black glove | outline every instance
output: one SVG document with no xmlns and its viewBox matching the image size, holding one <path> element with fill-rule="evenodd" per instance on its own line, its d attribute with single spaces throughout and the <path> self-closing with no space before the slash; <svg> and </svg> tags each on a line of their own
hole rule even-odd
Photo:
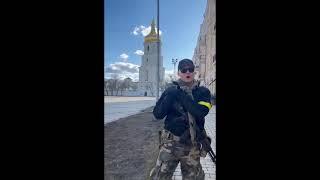
<svg viewBox="0 0 320 180">
<path fill-rule="evenodd" d="M 183 108 L 197 119 L 201 120 L 202 119 L 208 114 L 209 110 L 208 108 L 199 104 L 193 100 L 191 96 L 181 89 L 180 88 L 177 94 L 177 99 L 183 107 Z M 204 124 L 204 122 L 196 122 L 199 123 L 199 127 L 200 126 Z M 203 129 L 202 127 L 201 129 Z"/>
<path fill-rule="evenodd" d="M 196 136 L 197 140 L 197 141 L 201 142 L 204 141 L 208 141 L 210 145 L 211 143 L 211 138 L 207 136 L 206 132 L 204 131 L 206 130 L 201 130 L 197 129 L 197 138 Z"/>
<path fill-rule="evenodd" d="M 200 141 L 204 150 L 207 152 L 210 152 L 208 151 L 212 150 L 211 145 L 211 138 L 207 137 L 205 138 L 201 141 Z"/>
</svg>

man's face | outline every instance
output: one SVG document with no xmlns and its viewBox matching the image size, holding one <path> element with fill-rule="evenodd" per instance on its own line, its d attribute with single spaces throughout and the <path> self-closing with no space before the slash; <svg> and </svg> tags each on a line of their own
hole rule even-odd
<svg viewBox="0 0 320 180">
<path fill-rule="evenodd" d="M 190 66 L 186 66 L 179 70 L 178 75 L 182 81 L 186 82 L 189 83 L 187 82 L 192 82 L 194 79 L 195 74 L 194 69 L 194 67 Z"/>
</svg>

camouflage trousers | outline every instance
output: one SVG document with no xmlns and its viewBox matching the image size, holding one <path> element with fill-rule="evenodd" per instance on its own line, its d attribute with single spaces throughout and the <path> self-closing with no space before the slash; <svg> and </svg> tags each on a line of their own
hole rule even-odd
<svg viewBox="0 0 320 180">
<path fill-rule="evenodd" d="M 151 170 L 150 175 L 150 179 L 155 180 L 171 180 L 174 172 L 179 162 L 181 167 L 182 177 L 183 180 L 204 180 L 204 176 L 205 176 L 204 172 L 200 163 L 200 152 L 198 147 L 194 147 L 183 144 L 179 142 L 177 138 L 168 138 L 169 132 L 163 131 L 161 138 L 161 142 L 159 154 L 157 160 L 155 167 Z"/>
</svg>

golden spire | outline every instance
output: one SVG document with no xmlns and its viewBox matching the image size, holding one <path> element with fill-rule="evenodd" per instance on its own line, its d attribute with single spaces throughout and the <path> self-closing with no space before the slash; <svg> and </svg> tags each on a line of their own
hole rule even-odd
<svg viewBox="0 0 320 180">
<path fill-rule="evenodd" d="M 157 36 L 157 33 L 156 32 L 154 19 L 153 18 L 151 25 L 151 29 L 150 33 L 146 36 L 145 35 L 144 41 L 147 42 L 156 42 L 160 41 Z"/>
</svg>

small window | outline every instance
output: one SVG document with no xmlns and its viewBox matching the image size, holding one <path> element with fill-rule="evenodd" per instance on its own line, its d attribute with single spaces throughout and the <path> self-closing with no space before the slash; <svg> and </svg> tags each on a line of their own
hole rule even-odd
<svg viewBox="0 0 320 180">
<path fill-rule="evenodd" d="M 216 59 L 216 55 L 214 55 L 213 58 L 213 63 L 215 63 Z"/>
<path fill-rule="evenodd" d="M 149 45 L 147 48 L 148 52 L 149 50 Z"/>
<path fill-rule="evenodd" d="M 148 57 L 146 61 L 148 62 Z"/>
<path fill-rule="evenodd" d="M 148 81 L 148 69 L 146 72 L 146 81 Z"/>
</svg>

